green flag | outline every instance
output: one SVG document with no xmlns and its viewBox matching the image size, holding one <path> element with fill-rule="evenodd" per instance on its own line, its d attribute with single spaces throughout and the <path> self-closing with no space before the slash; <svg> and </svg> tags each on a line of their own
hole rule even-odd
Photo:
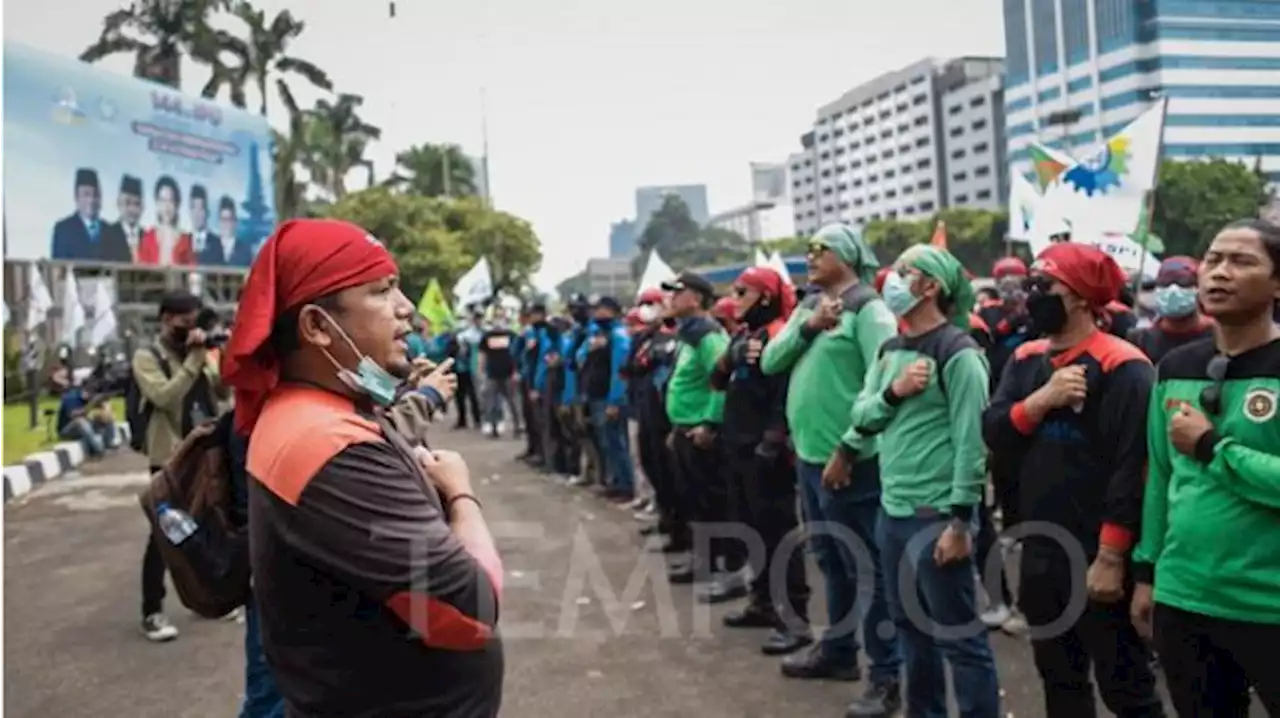
<svg viewBox="0 0 1280 718">
<path fill-rule="evenodd" d="M 1148 251 L 1154 254 L 1162 254 L 1166 250 L 1161 238 L 1150 231 L 1149 226 L 1150 214 L 1145 206 L 1140 213 L 1137 228 L 1129 235 L 1130 239 Z"/>
<path fill-rule="evenodd" d="M 433 278 L 424 292 L 417 306 L 417 312 L 431 322 L 433 331 L 439 332 L 451 328 L 453 323 L 453 315 L 438 281 Z"/>
</svg>

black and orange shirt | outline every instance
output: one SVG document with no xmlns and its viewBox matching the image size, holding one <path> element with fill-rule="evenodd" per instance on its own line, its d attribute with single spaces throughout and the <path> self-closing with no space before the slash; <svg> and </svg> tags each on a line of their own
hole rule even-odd
<svg viewBox="0 0 1280 718">
<path fill-rule="evenodd" d="M 1079 541 L 1089 558 L 1095 555 L 1101 543 L 1124 553 L 1133 545 L 1139 528 L 1147 454 L 1146 429 L 1148 402 L 1154 382 L 1154 370 L 1148 359 L 1133 345 L 1099 329 L 1072 348 L 1054 353 L 1048 340 L 1035 340 L 1021 345 L 1010 360 L 983 419 L 983 434 L 991 451 L 1010 457 L 1017 466 L 1016 484 L 1023 520 L 1054 523 Z M 1082 406 L 1053 409 L 1037 425 L 1026 412 L 1024 401 L 1048 381 L 1055 370 L 1075 363 L 1085 367 L 1088 394 Z M 1061 538 L 1041 535 L 1027 538 L 1023 544 L 1030 548 L 1058 549 Z"/>
<path fill-rule="evenodd" d="M 344 397 L 316 388 L 286 384 L 270 396 L 251 437 L 248 458 L 250 535 L 255 597 L 261 609 L 263 645 L 291 718 L 330 716 L 482 718 L 497 715 L 501 698 L 504 653 L 496 631 L 502 570 L 495 551 L 468 549 L 450 528 L 442 503 L 403 441 Z"/>
</svg>

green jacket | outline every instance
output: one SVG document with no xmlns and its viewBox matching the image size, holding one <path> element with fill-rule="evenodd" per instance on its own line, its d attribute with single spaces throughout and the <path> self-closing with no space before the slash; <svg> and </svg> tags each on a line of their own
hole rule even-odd
<svg viewBox="0 0 1280 718">
<path fill-rule="evenodd" d="M 946 324 L 917 337 L 895 336 L 884 345 L 880 359 L 874 362 L 851 413 L 851 428 L 843 439 L 851 446 L 862 437 L 878 436 L 882 507 L 889 516 L 903 518 L 914 515 L 918 508 L 926 507 L 968 518 L 982 498 L 986 483 L 986 449 L 982 434 L 982 415 L 989 398 L 989 371 L 985 354 L 968 333 L 950 324 Z M 924 391 L 912 397 L 896 398 L 887 391 L 906 366 L 920 359 L 928 360 L 934 367 Z"/>
<path fill-rule="evenodd" d="M 1209 617 L 1255 623 L 1280 624 L 1280 449 L 1280 418 L 1280 339 L 1230 359 L 1230 376 L 1217 390 L 1206 369 L 1216 352 L 1212 338 L 1172 350 L 1159 364 L 1156 388 L 1152 392 L 1148 423 L 1148 471 L 1140 541 L 1135 551 L 1135 579 L 1153 584 L 1156 602 Z M 1185 456 L 1172 447 L 1168 434 L 1170 420 L 1184 402 L 1205 412 L 1215 428 L 1199 445 L 1196 458 Z M 1215 416 L 1201 404 L 1206 391 L 1220 391 L 1220 410 Z"/>
<path fill-rule="evenodd" d="M 680 343 L 674 368 L 666 388 L 666 408 L 669 421 L 675 426 L 718 425 L 723 422 L 724 394 L 711 388 L 711 378 L 717 363 L 727 348 L 729 341 L 728 335 L 716 321 L 708 317 L 697 317 L 683 320 L 677 334 Z"/>
<path fill-rule="evenodd" d="M 781 332 L 767 344 L 761 358 L 761 369 L 767 376 L 791 371 L 787 401 L 788 425 L 798 458 L 809 463 L 825 463 L 837 448 L 846 429 L 854 401 L 862 389 L 868 367 L 873 363 L 881 345 L 896 333 L 896 320 L 873 289 L 864 284 L 858 284 L 846 291 L 842 298 L 845 308 L 838 326 L 813 336 L 804 324 L 816 309 L 817 297 L 810 297 L 796 309 Z M 864 459 L 876 454 L 875 440 L 856 436 L 849 444 Z"/>
<path fill-rule="evenodd" d="M 182 427 L 188 396 L 201 376 L 205 377 L 210 393 L 209 401 L 216 409 L 226 394 L 222 386 L 218 367 L 213 361 L 213 354 L 204 350 L 190 351 L 183 359 L 162 342 L 158 341 L 153 345 L 164 359 L 168 374 L 161 367 L 151 347 L 136 349 L 132 361 L 132 372 L 139 391 L 144 400 L 154 407 L 148 424 L 144 446 L 151 465 L 162 465 L 168 461 L 184 437 Z"/>
</svg>

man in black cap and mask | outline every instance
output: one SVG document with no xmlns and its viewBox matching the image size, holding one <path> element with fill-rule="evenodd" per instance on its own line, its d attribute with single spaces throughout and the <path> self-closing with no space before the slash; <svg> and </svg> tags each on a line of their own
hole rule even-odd
<svg viewBox="0 0 1280 718">
<path fill-rule="evenodd" d="M 108 223 L 103 228 L 103 260 L 131 263 L 135 255 L 142 233 L 141 219 L 143 211 L 143 190 L 141 180 L 136 176 L 124 175 L 121 179 L 117 200 L 119 219 L 116 223 Z"/>
<path fill-rule="evenodd" d="M 570 483 L 579 486 L 601 481 L 602 477 L 600 456 L 594 434 L 590 427 L 590 413 L 585 401 L 579 375 L 581 368 L 578 363 L 579 352 L 588 338 L 588 325 L 591 321 L 590 303 L 586 297 L 579 293 L 571 296 L 567 306 L 574 324 L 566 334 L 561 358 L 565 367 L 565 376 L 561 407 L 561 413 L 572 442 L 581 448 L 581 454 L 585 460 L 580 473 L 576 471 Z"/>
</svg>

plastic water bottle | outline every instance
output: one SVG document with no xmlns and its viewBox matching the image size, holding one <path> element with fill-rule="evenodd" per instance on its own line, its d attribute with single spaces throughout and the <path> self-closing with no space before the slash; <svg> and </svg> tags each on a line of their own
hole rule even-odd
<svg viewBox="0 0 1280 718">
<path fill-rule="evenodd" d="M 157 518 L 160 529 L 171 544 L 180 545 L 198 530 L 198 523 L 188 514 L 182 510 L 171 507 L 168 503 L 162 502 L 157 507 Z"/>
</svg>

